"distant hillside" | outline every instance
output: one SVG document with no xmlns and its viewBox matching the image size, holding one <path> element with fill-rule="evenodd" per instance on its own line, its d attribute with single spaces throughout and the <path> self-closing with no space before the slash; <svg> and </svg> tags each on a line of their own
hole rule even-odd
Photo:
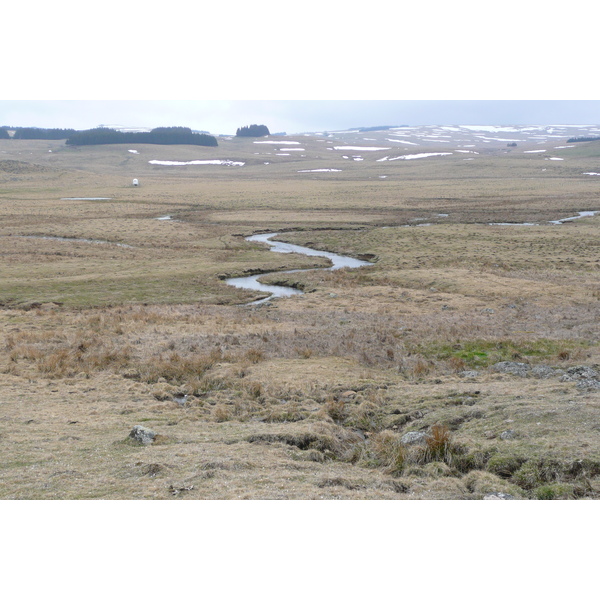
<svg viewBox="0 0 600 600">
<path fill-rule="evenodd" d="M 194 132 L 188 127 L 159 127 L 147 132 L 135 132 L 119 131 L 103 127 L 79 131 L 70 136 L 66 141 L 66 145 L 88 145 L 132 143 L 171 145 L 185 145 L 218 146 L 217 139 L 213 136 Z"/>
<path fill-rule="evenodd" d="M 393 128 L 402 127 L 408 127 L 408 125 L 395 125 L 393 126 L 380 126 L 362 127 L 356 128 L 359 132 L 380 131 L 388 130 Z"/>
</svg>

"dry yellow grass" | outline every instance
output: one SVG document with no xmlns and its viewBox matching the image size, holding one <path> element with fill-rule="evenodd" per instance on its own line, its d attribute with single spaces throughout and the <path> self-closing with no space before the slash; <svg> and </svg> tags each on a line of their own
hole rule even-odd
<svg viewBox="0 0 600 600">
<path fill-rule="evenodd" d="M 599 210 L 596 181 L 579 176 L 591 161 L 588 152 L 552 168 L 551 176 L 542 175 L 540 159 L 490 150 L 475 163 L 454 156 L 437 162 L 399 161 L 394 166 L 374 160 L 352 163 L 322 151 L 318 140 L 300 140 L 312 154 L 306 157 L 256 156 L 251 140 L 221 141 L 218 149 L 138 146 L 139 156 L 122 147 L 65 148 L 61 142 L 0 140 L 1 291 L 0 392 L 1 497 L 6 498 L 257 498 L 467 499 L 498 491 L 525 498 L 596 497 L 600 486 L 600 455 L 595 430 L 600 391 L 558 378 L 521 377 L 491 370 L 493 363 L 506 360 L 562 368 L 600 363 L 598 350 L 600 293 L 597 216 L 562 225 L 490 226 L 489 222 L 550 220 L 571 216 L 579 210 Z M 253 270 L 279 270 L 315 266 L 315 258 L 269 253 L 263 245 L 244 242 L 243 236 L 258 231 L 286 230 L 283 239 L 356 256 L 371 254 L 375 264 L 362 270 L 308 271 L 284 276 L 304 287 L 306 294 L 255 307 L 241 305 L 257 295 L 227 286 L 221 278 Z M 171 168 L 149 165 L 148 160 L 216 158 L 247 161 L 244 167 Z M 409 447 L 401 441 L 405 433 L 419 431 L 445 441 L 444 452 Z M 153 428 L 160 436 L 151 446 L 136 446 L 127 436 L 136 423 Z M 299 174 L 297 170 L 342 166 L 343 172 Z M 132 176 L 140 177 L 141 187 L 131 188 Z M 111 200 L 64 200 L 104 196 Z"/>
</svg>

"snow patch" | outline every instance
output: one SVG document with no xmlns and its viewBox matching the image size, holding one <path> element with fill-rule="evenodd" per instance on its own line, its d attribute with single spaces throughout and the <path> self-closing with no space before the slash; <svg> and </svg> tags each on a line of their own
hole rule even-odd
<svg viewBox="0 0 600 600">
<path fill-rule="evenodd" d="M 387 137 L 385 141 L 389 141 L 393 143 L 401 143 L 411 145 L 420 145 L 417 143 L 404 140 L 388 138 Z"/>
<path fill-rule="evenodd" d="M 242 162 L 237 162 L 229 160 L 203 160 L 185 161 L 187 162 L 179 161 L 172 161 L 150 160 L 148 164 L 171 166 L 199 165 L 214 165 L 237 166 L 242 166 L 246 163 Z"/>
<path fill-rule="evenodd" d="M 297 141 L 255 141 L 252 143 L 259 144 L 265 144 L 284 145 L 298 145 L 301 143 Z"/>
<path fill-rule="evenodd" d="M 377 147 L 357 146 L 334 146 L 334 150 L 347 150 L 368 151 L 372 151 L 389 150 L 389 147 Z"/>
<path fill-rule="evenodd" d="M 391 158 L 385 157 L 381 159 L 377 160 L 377 162 L 398 160 L 401 159 L 407 160 L 416 159 L 434 156 L 441 156 L 450 155 L 453 153 L 446 152 L 441 153 L 422 153 L 405 155 L 397 157 Z"/>
<path fill-rule="evenodd" d="M 322 169 L 304 170 L 297 171 L 298 173 L 317 172 L 341 172 L 341 170 L 339 169 L 324 169 L 326 168 Z"/>
</svg>

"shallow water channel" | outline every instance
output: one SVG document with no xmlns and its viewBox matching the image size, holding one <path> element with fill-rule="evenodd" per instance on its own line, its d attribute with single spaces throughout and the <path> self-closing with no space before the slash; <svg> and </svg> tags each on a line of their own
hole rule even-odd
<svg viewBox="0 0 600 600">
<path fill-rule="evenodd" d="M 303 294 L 301 290 L 287 286 L 269 285 L 261 283 L 258 279 L 264 276 L 272 274 L 292 273 L 313 270 L 334 270 L 342 268 L 355 268 L 372 265 L 373 263 L 346 256 L 339 255 L 331 252 L 315 250 L 310 248 L 284 242 L 274 241 L 270 239 L 280 234 L 276 233 L 258 234 L 247 237 L 245 241 L 255 241 L 267 243 L 271 251 L 283 253 L 296 253 L 311 256 L 325 257 L 332 262 L 332 266 L 321 269 L 297 269 L 286 271 L 275 271 L 244 277 L 228 278 L 225 283 L 238 288 L 269 293 L 269 297 L 250 303 L 251 304 L 259 304 L 277 297 L 284 297 Z"/>
</svg>

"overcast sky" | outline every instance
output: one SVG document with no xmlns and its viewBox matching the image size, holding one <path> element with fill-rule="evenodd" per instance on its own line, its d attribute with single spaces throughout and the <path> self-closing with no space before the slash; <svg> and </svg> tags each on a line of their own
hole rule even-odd
<svg viewBox="0 0 600 600">
<path fill-rule="evenodd" d="M 413 6 L 395 2 L 355 3 L 339 0 L 306 0 L 293 6 L 277 0 L 177 5 L 177 11 L 162 3 L 105 0 L 99 9 L 76 16 L 68 0 L 55 0 L 51 3 L 11 3 L 3 9 L 3 27 L 0 48 L 4 57 L 0 101 L 0 125 L 88 128 L 102 124 L 147 127 L 182 125 L 215 133 L 234 134 L 237 127 L 254 123 L 266 124 L 272 132 L 294 133 L 380 125 L 465 124 L 600 124 L 600 91 L 591 60 L 597 55 L 594 35 L 585 30 L 590 4 L 583 0 L 571 0 L 568 4 L 515 0 L 503 0 L 501 9 L 482 4 L 480 0 L 430 1 Z"/>
<path fill-rule="evenodd" d="M 271 133 L 285 132 L 289 134 L 382 125 L 417 125 L 454 124 L 473 125 L 489 124 L 500 125 L 531 124 L 600 124 L 600 101 L 442 101 L 380 101 L 366 100 L 242 101 L 190 101 L 107 100 L 101 101 L 71 100 L 19 100 L 13 101 L 0 101 L 0 125 L 72 128 L 85 129 L 102 125 L 147 127 L 168 126 L 187 126 L 217 134 L 234 134 L 238 127 L 254 123 L 267 125 Z"/>
</svg>

